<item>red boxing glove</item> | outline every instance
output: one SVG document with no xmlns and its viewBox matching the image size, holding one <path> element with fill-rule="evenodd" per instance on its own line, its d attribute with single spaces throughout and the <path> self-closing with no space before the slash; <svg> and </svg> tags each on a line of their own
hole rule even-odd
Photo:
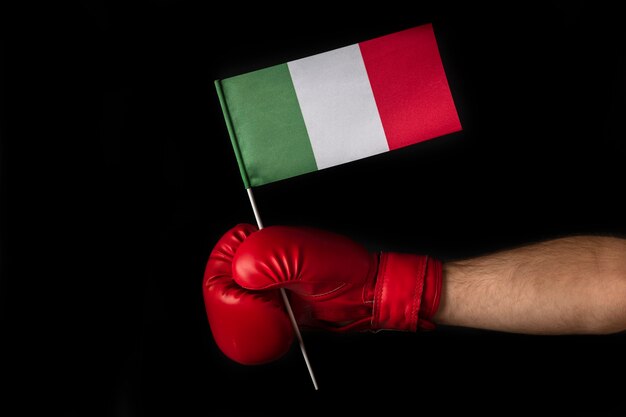
<svg viewBox="0 0 626 417">
<path fill-rule="evenodd" d="M 355 330 L 376 330 L 381 329 L 415 331 L 419 328 L 431 329 L 435 326 L 429 321 L 438 308 L 441 291 L 441 264 L 438 260 L 425 256 L 391 253 L 370 254 L 365 248 L 345 237 L 327 232 L 306 228 L 274 226 L 252 233 L 257 228 L 240 224 L 222 238 L 211 256 L 205 275 L 205 304 L 215 339 L 226 355 L 242 363 L 262 363 L 278 358 L 288 347 L 293 335 L 277 289 L 282 287 L 289 290 L 291 304 L 299 325 L 341 332 Z M 258 324 L 271 316 L 280 316 L 275 323 Z M 247 334 L 243 329 L 257 326 L 253 334 Z M 230 301 L 230 294 L 237 294 L 237 303 Z M 223 307 L 226 303 L 234 313 L 229 313 Z M 223 258 L 223 264 L 216 264 L 217 258 Z M 227 283 L 229 291 L 219 290 Z M 215 266 L 221 266 L 223 272 L 216 271 Z M 230 243 L 235 235 L 236 244 Z M 217 278 L 225 282 L 218 285 Z M 222 314 L 234 314 L 224 318 Z M 209 288 L 215 288 L 209 295 Z"/>
</svg>

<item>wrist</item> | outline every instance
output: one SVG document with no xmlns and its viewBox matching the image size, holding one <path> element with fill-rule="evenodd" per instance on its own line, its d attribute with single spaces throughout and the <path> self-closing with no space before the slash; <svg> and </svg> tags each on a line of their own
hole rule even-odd
<svg viewBox="0 0 626 417">
<path fill-rule="evenodd" d="M 459 275 L 461 266 L 454 262 L 444 262 L 442 265 L 442 275 L 441 279 L 442 283 L 439 303 L 439 307 L 432 317 L 432 322 L 439 324 L 450 324 L 455 320 L 453 319 L 454 313 L 454 308 L 451 295 L 454 293 L 454 288 L 457 284 L 457 281 L 453 278 Z"/>
</svg>

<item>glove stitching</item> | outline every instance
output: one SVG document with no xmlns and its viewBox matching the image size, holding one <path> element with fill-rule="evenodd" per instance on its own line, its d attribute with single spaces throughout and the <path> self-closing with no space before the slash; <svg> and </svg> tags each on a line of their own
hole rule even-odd
<svg viewBox="0 0 626 417">
<path fill-rule="evenodd" d="M 426 270 L 428 263 L 428 257 L 423 258 L 425 259 L 420 259 L 420 269 L 416 287 L 415 298 L 416 298 L 414 314 L 413 320 L 411 324 L 413 331 L 417 331 L 417 325 L 419 321 L 418 313 L 421 305 L 424 283 L 426 274 Z"/>
<path fill-rule="evenodd" d="M 374 311 L 372 323 L 372 327 L 376 328 L 380 327 L 381 302 L 383 297 L 383 289 L 385 285 L 386 275 L 386 270 L 387 256 L 381 254 L 380 264 L 378 273 L 382 276 L 379 277 L 379 282 L 376 283 L 375 296 L 375 301 L 373 307 Z"/>
<path fill-rule="evenodd" d="M 380 269 L 381 261 L 381 253 L 377 253 L 376 257 L 372 257 L 371 264 L 369 270 L 369 276 L 367 281 L 362 290 L 362 302 L 365 304 L 374 304 L 374 299 L 370 300 L 366 300 L 366 295 L 371 287 L 375 288 L 376 278 Z"/>
</svg>

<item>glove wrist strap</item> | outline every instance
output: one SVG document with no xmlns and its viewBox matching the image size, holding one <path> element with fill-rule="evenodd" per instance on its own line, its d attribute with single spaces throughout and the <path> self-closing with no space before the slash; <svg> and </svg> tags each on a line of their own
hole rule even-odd
<svg viewBox="0 0 626 417">
<path fill-rule="evenodd" d="M 372 329 L 381 329 L 411 331 L 415 332 L 418 328 L 425 329 L 433 329 L 434 325 L 430 320 L 437 310 L 441 292 L 441 275 L 442 269 L 441 262 L 431 257 L 396 253 L 381 253 L 375 289 L 372 323 Z"/>
</svg>

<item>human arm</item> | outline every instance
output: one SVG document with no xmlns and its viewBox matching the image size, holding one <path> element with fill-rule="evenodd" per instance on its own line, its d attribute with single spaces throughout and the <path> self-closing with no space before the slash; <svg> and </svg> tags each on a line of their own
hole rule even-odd
<svg viewBox="0 0 626 417">
<path fill-rule="evenodd" d="M 546 241 L 471 259 L 443 263 L 443 291 L 439 309 L 433 319 L 436 323 L 511 332 L 534 334 L 605 334 L 626 330 L 626 240 L 608 237 L 588 236 L 577 236 Z"/>
</svg>

